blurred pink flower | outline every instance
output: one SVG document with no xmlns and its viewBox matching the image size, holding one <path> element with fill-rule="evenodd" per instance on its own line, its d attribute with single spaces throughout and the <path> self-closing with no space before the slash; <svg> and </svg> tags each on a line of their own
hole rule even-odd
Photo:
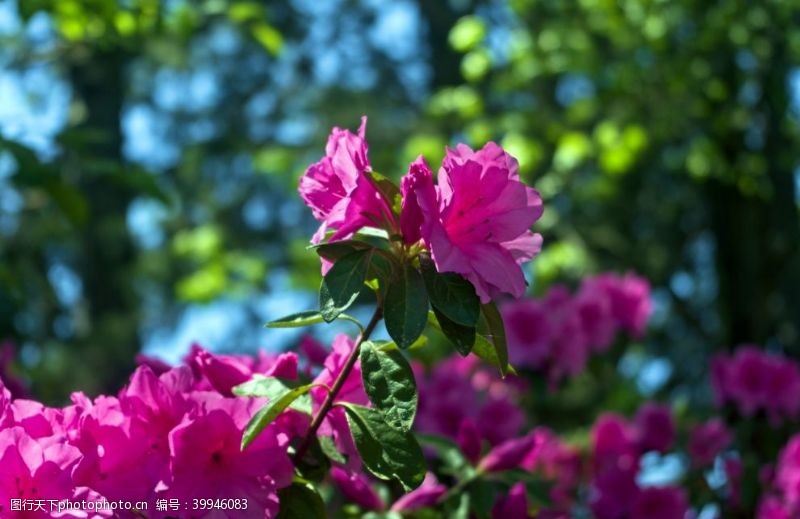
<svg viewBox="0 0 800 519">
<path fill-rule="evenodd" d="M 717 405 L 723 405 L 728 402 L 733 402 L 744 416 L 751 416 L 760 411 L 764 411 L 773 425 L 777 425 L 783 419 L 792 419 L 797 417 L 800 412 L 800 367 L 792 360 L 781 355 L 772 355 L 753 345 L 743 345 L 738 347 L 731 356 L 718 355 L 712 360 L 711 371 L 711 378 Z"/>
<path fill-rule="evenodd" d="M 727 448 L 733 439 L 724 422 L 719 418 L 713 418 L 704 423 L 694 426 L 690 431 L 687 449 L 693 465 L 697 467 L 704 467 L 712 464 L 717 455 Z"/>
<path fill-rule="evenodd" d="M 498 497 L 491 510 L 491 519 L 526 519 L 529 517 L 528 510 L 528 500 L 524 483 L 520 482 L 512 486 L 507 495 Z"/>
<path fill-rule="evenodd" d="M 780 453 L 776 467 L 775 476 L 775 487 L 781 491 L 785 501 L 791 508 L 800 512 L 800 434 L 796 434 L 789 441 Z"/>
<path fill-rule="evenodd" d="M 495 143 L 491 142 L 476 152 L 461 143 L 455 150 L 449 148 L 438 175 L 438 185 L 434 187 L 431 172 L 423 160 L 417 159 L 402 182 L 406 187 L 404 196 L 416 198 L 405 203 L 408 240 L 413 240 L 417 233 L 409 227 L 421 221 L 420 236 L 430 250 L 438 271 L 460 273 L 473 284 L 482 302 L 486 303 L 501 293 L 507 293 L 520 298 L 525 292 L 526 284 L 523 273 L 519 265 L 533 258 L 540 251 L 542 238 L 529 229 L 542 213 L 542 204 L 540 194 L 520 181 L 516 161 Z"/>
<path fill-rule="evenodd" d="M 635 418 L 635 425 L 637 432 L 638 442 L 642 452 L 651 451 L 657 451 L 663 453 L 669 450 L 672 446 L 674 442 L 676 433 L 675 426 L 671 411 L 667 406 L 653 402 L 647 402 L 640 407 Z"/>
<path fill-rule="evenodd" d="M 630 519 L 684 519 L 689 508 L 686 494 L 683 489 L 671 487 L 648 487 L 640 490 L 637 495 L 632 507 Z"/>
<path fill-rule="evenodd" d="M 382 500 L 370 483 L 368 477 L 360 472 L 348 470 L 338 466 L 334 466 L 331 470 L 331 477 L 336 485 L 345 497 L 365 510 L 371 510 L 378 511 L 384 509 L 384 504 Z"/>
<path fill-rule="evenodd" d="M 423 482 L 419 487 L 397 499 L 391 507 L 391 511 L 401 513 L 407 513 L 427 507 L 435 505 L 438 501 L 447 491 L 447 487 L 439 483 L 433 473 L 428 472 Z"/>
<path fill-rule="evenodd" d="M 507 440 L 490 450 L 481 460 L 478 465 L 478 469 L 488 473 L 504 471 L 520 466 L 529 454 L 536 447 L 537 437 L 532 433 L 522 437 Z"/>
</svg>

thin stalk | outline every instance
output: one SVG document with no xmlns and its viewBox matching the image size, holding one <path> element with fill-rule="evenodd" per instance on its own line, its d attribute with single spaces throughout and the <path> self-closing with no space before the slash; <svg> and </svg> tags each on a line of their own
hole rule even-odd
<svg viewBox="0 0 800 519">
<path fill-rule="evenodd" d="M 382 307 L 378 305 L 372 317 L 367 325 L 359 336 L 353 349 L 346 361 L 341 371 L 331 387 L 323 403 L 318 412 L 314 417 L 307 433 L 297 450 L 294 456 L 295 463 L 298 463 L 306 453 L 325 417 L 333 405 L 334 401 L 356 363 L 358 359 L 361 345 L 368 339 L 382 317 Z"/>
</svg>

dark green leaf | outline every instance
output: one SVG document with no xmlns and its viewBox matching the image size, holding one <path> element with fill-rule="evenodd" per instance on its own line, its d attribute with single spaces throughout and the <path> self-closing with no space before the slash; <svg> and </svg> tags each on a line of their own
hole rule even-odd
<svg viewBox="0 0 800 519">
<path fill-rule="evenodd" d="M 287 388 L 284 392 L 274 395 L 266 405 L 253 416 L 245 428 L 243 435 L 241 448 L 243 450 L 256 439 L 259 434 L 287 408 L 296 400 L 307 393 L 313 385 L 309 384 L 294 388 Z"/>
<path fill-rule="evenodd" d="M 302 519 L 327 517 L 324 503 L 321 497 L 313 488 L 310 484 L 298 482 L 294 482 L 289 486 L 278 491 L 280 506 L 280 510 L 278 515 L 278 519 Z"/>
<path fill-rule="evenodd" d="M 426 467 L 421 448 L 411 433 L 398 430 L 388 425 L 379 411 L 350 403 L 339 403 L 345 408 L 349 426 L 359 453 L 366 468 L 376 477 L 388 480 L 396 478 L 407 492 L 419 486 L 425 477 Z"/>
<path fill-rule="evenodd" d="M 399 216 L 401 208 L 401 203 L 402 197 L 399 188 L 389 179 L 383 175 L 374 171 L 371 171 L 366 173 L 380 194 L 385 198 L 395 215 Z"/>
<path fill-rule="evenodd" d="M 427 321 L 428 307 L 428 300 L 423 279 L 419 272 L 410 265 L 404 263 L 399 276 L 391 281 L 386 294 L 384 305 L 384 317 L 387 330 L 390 336 L 401 349 L 407 348 L 417 340 L 424 330 Z"/>
<path fill-rule="evenodd" d="M 434 262 L 428 256 L 420 256 L 420 262 L 422 273 L 432 306 L 436 308 L 451 321 L 462 326 L 474 327 L 480 315 L 480 301 L 472 284 L 459 274 L 450 272 L 441 273 L 437 272 Z"/>
<path fill-rule="evenodd" d="M 333 436 L 318 436 L 319 445 L 323 453 L 331 460 L 340 464 L 347 464 L 347 457 L 337 449 Z"/>
<path fill-rule="evenodd" d="M 329 243 L 325 243 L 311 246 L 310 248 L 314 249 L 320 257 L 334 262 L 351 253 L 358 251 L 372 249 L 371 245 L 365 242 L 357 240 L 344 240 Z"/>
<path fill-rule="evenodd" d="M 432 309 L 439 328 L 456 349 L 461 356 L 467 356 L 472 351 L 476 338 L 476 328 L 473 326 L 464 326 L 454 322 L 441 313 L 437 307 L 433 306 Z"/>
<path fill-rule="evenodd" d="M 491 352 L 482 344 L 477 340 L 474 348 L 477 355 L 483 358 L 489 357 L 494 359 L 494 364 L 499 367 L 503 377 L 509 372 L 508 357 L 505 331 L 502 317 L 495 303 L 481 304 L 481 316 L 478 328 L 479 336 L 484 338 L 489 342 Z"/>
<path fill-rule="evenodd" d="M 361 345 L 360 356 L 363 383 L 365 391 L 377 410 L 381 412 L 389 425 L 404 431 L 409 431 L 412 427 L 417 408 L 417 389 L 412 369 L 401 352 L 397 350 L 383 351 L 370 342 L 366 342 Z"/>
<path fill-rule="evenodd" d="M 323 279 L 319 294 L 320 312 L 325 322 L 331 322 L 352 304 L 365 287 L 365 283 L 372 254 L 369 249 L 349 253 L 334 263 Z"/>
<path fill-rule="evenodd" d="M 459 445 L 453 441 L 447 438 L 432 435 L 418 434 L 417 437 L 420 443 L 433 450 L 437 455 L 450 474 L 458 476 L 459 480 L 470 476 L 466 471 L 473 470 L 469 462 L 465 457 Z"/>
</svg>

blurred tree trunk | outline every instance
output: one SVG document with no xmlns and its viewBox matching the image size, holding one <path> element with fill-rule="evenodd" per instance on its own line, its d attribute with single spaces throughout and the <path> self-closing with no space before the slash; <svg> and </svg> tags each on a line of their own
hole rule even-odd
<svg viewBox="0 0 800 519">
<path fill-rule="evenodd" d="M 136 252 L 126 225 L 127 208 L 135 195 L 119 181 L 123 172 L 121 115 L 126 88 L 125 73 L 128 56 L 120 47 L 94 48 L 93 54 L 71 64 L 69 71 L 75 96 L 84 102 L 87 113 L 86 118 L 76 130 L 83 130 L 90 136 L 89 145 L 79 150 L 80 187 L 89 205 L 89 218 L 82 230 L 81 275 L 84 285 L 84 297 L 88 303 L 90 331 L 79 343 L 85 366 L 95 372 L 101 386 L 98 390 L 109 392 L 117 390 L 130 373 L 138 347 L 137 326 L 139 309 L 131 281 Z"/>
</svg>

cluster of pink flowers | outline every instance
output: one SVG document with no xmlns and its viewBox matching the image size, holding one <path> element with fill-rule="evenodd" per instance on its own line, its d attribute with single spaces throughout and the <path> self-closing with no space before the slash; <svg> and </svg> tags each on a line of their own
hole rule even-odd
<svg viewBox="0 0 800 519">
<path fill-rule="evenodd" d="M 515 437 L 525 424 L 525 416 L 519 405 L 520 396 L 526 389 L 526 384 L 521 378 L 511 377 L 504 380 L 497 375 L 497 371 L 487 366 L 474 356 L 464 357 L 454 355 L 436 364 L 427 372 L 421 365 L 415 364 L 415 373 L 419 390 L 419 404 L 415 428 L 422 432 L 443 436 L 458 441 L 463 452 L 474 462 L 479 457 L 483 441 L 493 446 Z"/>
<path fill-rule="evenodd" d="M 620 330 L 634 337 L 641 337 L 646 327 L 651 308 L 649 282 L 631 272 L 622 276 L 611 273 L 605 273 L 592 277 L 585 278 L 577 292 L 573 296 L 563 285 L 552 286 L 542 298 L 526 298 L 506 303 L 502 309 L 508 339 L 509 359 L 513 366 L 545 372 L 552 384 L 565 377 L 579 374 L 585 367 L 591 353 L 603 352 L 609 349 Z"/>
<path fill-rule="evenodd" d="M 234 397 L 231 389 L 258 374 L 296 381 L 300 375 L 297 355 L 290 353 L 273 356 L 262 353 L 257 357 L 213 354 L 195 345 L 182 366 L 172 368 L 146 357 L 119 395 L 90 398 L 80 392 L 72 395 L 72 404 L 62 408 L 49 408 L 36 401 L 12 398 L 9 391 L 0 384 L 0 517 L 22 517 L 26 512 L 7 511 L 11 499 L 146 503 L 146 517 L 186 517 L 193 513 L 184 509 L 196 499 L 238 499 L 246 509 L 214 510 L 218 517 L 272 517 L 278 514 L 278 490 L 292 482 L 293 466 L 286 451 L 290 442 L 306 433 L 310 416 L 290 409 L 283 413 L 242 452 L 241 443 L 244 428 L 256 411 L 267 402 L 264 398 Z M 309 362 L 303 375 L 309 377 L 315 370 L 317 383 L 325 383 L 338 375 L 341 366 L 354 345 L 346 336 L 337 337 L 331 353 L 317 352 L 318 370 Z M 330 434 L 356 467 L 359 461 L 343 416 L 331 412 L 319 434 Z M 358 370 L 354 370 L 339 398 L 366 404 Z M 42 517 L 86 517 L 84 510 L 60 515 L 46 504 Z M 132 511 L 106 510 L 91 515 L 133 517 Z M 179 510 L 156 511 L 157 501 L 180 503 Z M 318 408 L 324 395 L 314 394 L 311 399 Z"/>
<path fill-rule="evenodd" d="M 675 427 L 669 410 L 657 404 L 646 404 L 640 410 L 632 424 L 618 415 L 606 414 L 599 417 L 592 430 L 592 463 L 589 503 L 594 515 L 599 519 L 628 517 L 634 519 L 683 519 L 688 509 L 688 499 L 684 490 L 676 487 L 640 487 L 636 479 L 640 466 L 641 454 L 651 450 L 665 452 L 671 448 L 675 439 Z"/>
<path fill-rule="evenodd" d="M 774 471 L 771 492 L 762 498 L 758 512 L 758 519 L 789 519 L 800 516 L 800 434 L 796 434 L 789 441 L 780 454 Z"/>
<path fill-rule="evenodd" d="M 300 180 L 299 193 L 321 225 L 312 239 L 314 243 L 347 239 L 364 227 L 384 229 L 390 236 L 401 236 L 406 246 L 424 246 L 430 253 L 439 272 L 457 272 L 469 280 L 484 303 L 501 293 L 522 297 L 526 287 L 524 275 L 519 265 L 533 258 L 541 248 L 542 238 L 528 229 L 542 215 L 542 201 L 538 192 L 524 184 L 519 178 L 517 161 L 492 141 L 476 152 L 461 143 L 454 149 L 448 149 L 435 184 L 432 171 L 421 155 L 415 160 L 401 181 L 399 214 L 395 208 L 395 200 L 389 200 L 375 181 L 367 154 L 368 147 L 365 138 L 366 117 L 356 134 L 334 127 L 327 144 L 325 157 L 310 166 Z"/>
<path fill-rule="evenodd" d="M 759 412 L 764 412 L 772 423 L 776 424 L 785 419 L 796 419 L 800 413 L 800 366 L 792 360 L 781 355 L 772 355 L 752 345 L 742 345 L 731 356 L 719 355 L 712 360 L 711 375 L 717 404 L 721 406 L 730 403 L 734 404 L 742 415 L 752 416 Z"/>
</svg>

